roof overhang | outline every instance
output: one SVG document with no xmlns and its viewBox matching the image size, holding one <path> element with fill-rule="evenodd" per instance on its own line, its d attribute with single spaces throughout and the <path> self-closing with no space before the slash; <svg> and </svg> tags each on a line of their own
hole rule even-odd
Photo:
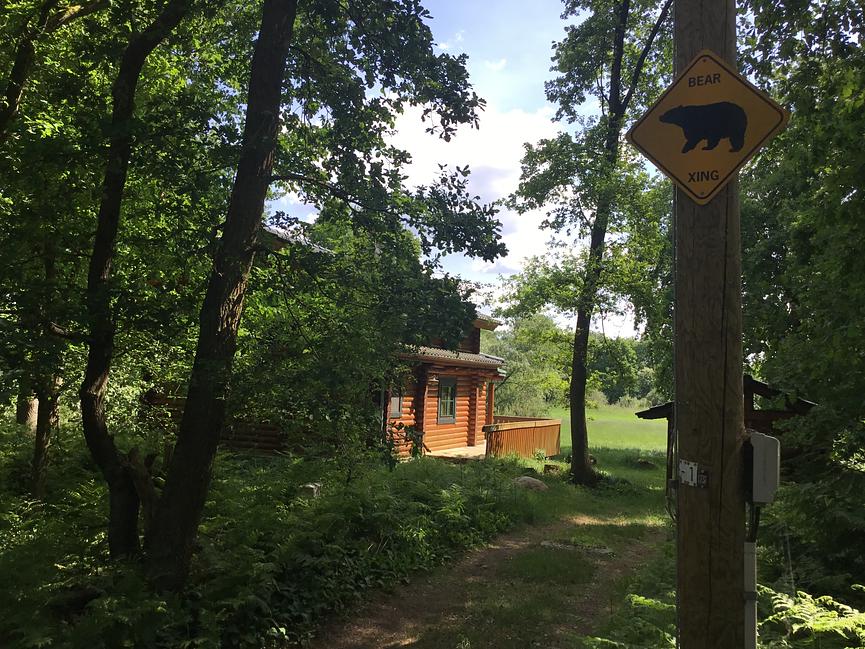
<svg viewBox="0 0 865 649">
<path fill-rule="evenodd" d="M 488 315 L 478 312 L 476 317 L 473 322 L 473 326 L 478 328 L 492 331 L 502 324 L 501 321 L 495 319 Z"/>
<path fill-rule="evenodd" d="M 504 359 L 491 355 L 447 350 L 439 348 L 421 346 L 399 354 L 401 360 L 420 362 L 459 367 L 474 367 L 497 371 L 504 363 Z"/>
</svg>

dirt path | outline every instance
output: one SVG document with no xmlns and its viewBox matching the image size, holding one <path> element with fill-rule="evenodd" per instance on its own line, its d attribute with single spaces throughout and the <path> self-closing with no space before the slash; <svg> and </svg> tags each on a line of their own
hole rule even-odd
<svg viewBox="0 0 865 649">
<path fill-rule="evenodd" d="M 407 646 L 416 649 L 523 649 L 527 647 L 573 647 L 577 637 L 595 632 L 611 612 L 616 586 L 657 550 L 665 533 L 665 529 L 579 515 L 545 527 L 528 527 L 498 538 L 494 543 L 432 573 L 418 576 L 416 581 L 376 597 L 350 615 L 348 621 L 337 621 L 323 630 L 312 649 L 388 649 Z M 577 539 L 586 532 L 604 528 L 615 541 L 609 547 L 580 543 Z"/>
</svg>

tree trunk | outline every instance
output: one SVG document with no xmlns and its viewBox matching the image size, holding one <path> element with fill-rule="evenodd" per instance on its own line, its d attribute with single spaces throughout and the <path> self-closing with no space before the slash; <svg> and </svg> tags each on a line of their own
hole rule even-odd
<svg viewBox="0 0 865 649">
<path fill-rule="evenodd" d="M 17 424 L 23 426 L 29 433 L 34 434 L 37 426 L 38 406 L 39 404 L 30 386 L 30 382 L 24 378 L 20 378 L 19 383 L 18 394 L 16 400 L 16 411 L 15 420 Z"/>
<path fill-rule="evenodd" d="M 59 399 L 60 387 L 62 383 L 60 377 L 55 375 L 42 380 L 37 390 L 38 400 L 38 409 L 34 443 L 34 450 L 32 464 L 31 483 L 32 493 L 35 499 L 42 499 L 44 495 L 50 446 L 52 441 L 53 433 L 59 424 Z"/>
<path fill-rule="evenodd" d="M 597 293 L 601 277 L 606 233 L 613 210 L 614 190 L 607 182 L 607 189 L 600 195 L 590 235 L 589 254 L 582 287 L 579 295 L 572 362 L 572 374 L 570 390 L 572 445 L 571 478 L 577 484 L 591 484 L 597 479 L 590 463 L 588 449 L 588 436 L 585 407 L 587 376 L 587 356 L 590 324 L 597 300 Z M 607 175 L 614 174 L 618 160 L 620 134 L 626 106 L 622 101 L 622 64 L 624 52 L 624 42 L 629 13 L 629 0 L 624 0 L 616 6 L 617 19 L 611 67 L 604 151 L 604 161 Z"/>
<path fill-rule="evenodd" d="M 152 582 L 160 589 L 180 589 L 185 582 L 199 523 L 210 482 L 212 466 L 225 414 L 225 404 L 248 276 L 254 256 L 254 245 L 270 180 L 279 129 L 283 82 L 298 0 L 264 0 L 261 26 L 252 61 L 242 148 L 222 239 L 215 258 L 199 320 L 200 332 L 181 426 L 162 497 L 157 505 L 151 534 L 147 538 L 148 569 Z"/>
<path fill-rule="evenodd" d="M 113 353 L 115 326 L 112 310 L 109 282 L 120 218 L 122 200 L 132 148 L 131 122 L 133 117 L 135 93 L 142 69 L 147 57 L 175 28 L 190 9 L 193 0 L 174 0 L 166 5 L 161 14 L 142 32 L 132 37 L 123 55 L 117 77 L 112 87 L 113 105 L 111 125 L 108 130 L 111 136 L 93 250 L 90 261 L 86 296 L 89 325 L 89 348 L 84 380 L 80 392 L 84 436 L 91 453 L 108 484 L 110 501 L 108 541 L 111 557 L 134 555 L 139 550 L 138 527 L 139 500 L 128 464 L 115 446 L 113 436 L 109 434 L 104 408 L 104 401 Z"/>
<path fill-rule="evenodd" d="M 572 444 L 571 477 L 574 483 L 586 485 L 592 483 L 596 478 L 590 462 L 588 447 L 588 434 L 585 407 L 587 379 L 587 352 L 591 314 L 588 310 L 580 308 L 577 314 L 577 321 L 574 337 L 574 347 L 572 361 L 572 374 L 569 392 L 571 408 L 570 413 Z"/>
</svg>

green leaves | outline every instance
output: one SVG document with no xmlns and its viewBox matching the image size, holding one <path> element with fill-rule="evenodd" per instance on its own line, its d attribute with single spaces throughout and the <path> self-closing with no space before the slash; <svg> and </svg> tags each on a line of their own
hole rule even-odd
<svg viewBox="0 0 865 649">
<path fill-rule="evenodd" d="M 828 596 L 815 597 L 801 590 L 793 596 L 761 586 L 759 590 L 760 603 L 769 609 L 769 613 L 760 626 L 760 634 L 765 647 L 772 649 L 787 647 L 819 647 L 823 649 L 858 647 L 865 646 L 865 614 Z"/>
</svg>

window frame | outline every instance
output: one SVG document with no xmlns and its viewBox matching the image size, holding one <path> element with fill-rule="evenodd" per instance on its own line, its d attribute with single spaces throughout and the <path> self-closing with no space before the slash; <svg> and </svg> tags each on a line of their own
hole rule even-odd
<svg viewBox="0 0 865 649">
<path fill-rule="evenodd" d="M 439 380 L 437 403 L 437 424 L 455 423 L 456 419 L 457 401 L 457 377 L 440 377 Z M 452 388 L 452 398 L 447 401 L 442 399 L 444 387 Z M 443 406 L 450 402 L 452 405 L 452 414 L 443 414 Z"/>
<path fill-rule="evenodd" d="M 403 393 L 402 389 L 399 389 L 391 391 L 388 409 L 390 419 L 397 419 L 402 418 L 403 408 Z M 397 411 L 393 410 L 394 399 L 397 399 L 398 407 Z"/>
</svg>

